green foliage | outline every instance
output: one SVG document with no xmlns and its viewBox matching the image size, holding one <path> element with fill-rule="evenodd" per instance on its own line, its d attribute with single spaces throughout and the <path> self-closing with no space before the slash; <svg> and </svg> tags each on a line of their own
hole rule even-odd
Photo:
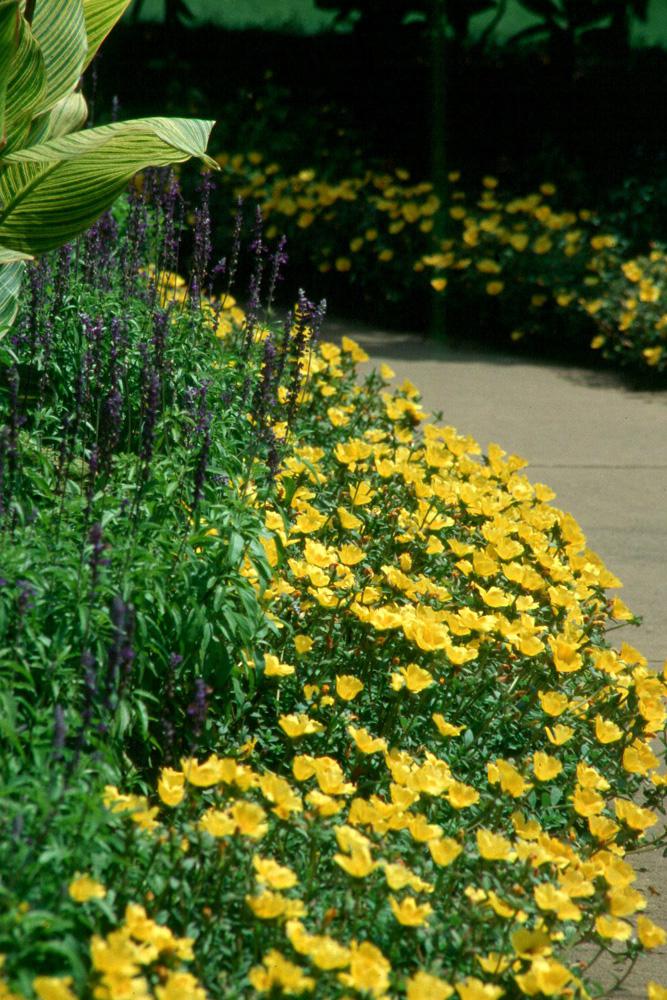
<svg viewBox="0 0 667 1000">
<path fill-rule="evenodd" d="M 94 57 L 104 38 L 128 6 L 129 0 L 40 0 L 25 7 L 17 0 L 2 0 L 0 7 L 0 285 L 0 337 L 7 331 L 15 316 L 16 290 L 24 259 L 57 247 L 80 233 L 112 203 L 135 172 L 149 165 L 169 165 L 196 156 L 206 161 L 205 148 L 213 122 L 160 119 L 144 119 L 71 134 L 84 124 L 87 114 L 86 104 L 78 89 L 81 74 Z"/>
<path fill-rule="evenodd" d="M 574 519 L 551 505 L 552 491 L 524 475 L 525 460 L 429 420 L 415 387 L 386 367 L 362 377 L 355 367 L 369 358 L 353 340 L 317 343 L 318 312 L 301 296 L 285 328 L 261 322 L 255 303 L 244 316 L 227 292 L 212 293 L 200 260 L 189 283 L 163 266 L 175 206 L 170 179 L 154 177 L 115 212 L 121 238 L 107 239 L 115 221 L 108 216 L 77 245 L 29 267 L 30 282 L 0 383 L 0 566 L 0 873 L 0 950 L 8 996 L 44 1000 L 113 1000 L 124 992 L 141 1000 L 244 1000 L 261 995 L 460 997 L 464 1000 L 595 994 L 569 950 L 584 939 L 616 953 L 624 967 L 667 937 L 645 914 L 630 860 L 632 851 L 661 844 L 666 680 L 628 642 L 613 650 L 608 632 L 637 618 L 607 591 L 620 583 L 590 548 Z M 266 270 L 256 227 L 252 252 Z M 597 233 L 597 253 L 615 249 Z M 487 177 L 487 201 L 499 198 Z"/>
</svg>

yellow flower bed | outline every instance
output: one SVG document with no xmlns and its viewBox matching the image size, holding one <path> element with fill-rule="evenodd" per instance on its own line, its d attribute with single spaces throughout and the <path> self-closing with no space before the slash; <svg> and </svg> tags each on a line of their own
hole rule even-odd
<svg viewBox="0 0 667 1000">
<path fill-rule="evenodd" d="M 394 373 L 386 366 L 359 383 L 354 367 L 368 358 L 356 343 L 311 347 L 309 390 L 301 405 L 300 431 L 281 473 L 277 499 L 266 508 L 263 544 L 274 575 L 266 587 L 249 559 L 244 569 L 279 629 L 276 643 L 238 666 L 254 681 L 255 708 L 241 740 L 163 770 L 148 798 L 108 789 L 106 801 L 133 857 L 148 859 L 135 882 L 144 907 L 129 907 L 122 928 L 92 940 L 93 995 L 103 999 L 154 996 L 159 1000 L 292 996 L 426 1000 L 492 1000 L 530 996 L 589 997 L 591 987 L 570 948 L 583 938 L 632 958 L 667 941 L 667 934 L 646 915 L 647 899 L 636 887 L 631 852 L 652 842 L 667 779 L 659 770 L 666 713 L 667 670 L 655 674 L 633 645 L 610 648 L 605 632 L 634 616 L 606 591 L 621 584 L 592 550 L 572 516 L 553 507 L 554 492 L 524 475 L 525 461 L 493 444 L 485 456 L 473 438 L 431 421 L 410 382 L 391 388 Z M 70 888 L 71 897 L 92 908 L 106 889 L 82 874 Z M 42 1000 L 62 1000 L 72 995 L 63 987 L 34 985 Z M 652 983 L 650 1000 L 665 1000 L 667 989 Z"/>
</svg>

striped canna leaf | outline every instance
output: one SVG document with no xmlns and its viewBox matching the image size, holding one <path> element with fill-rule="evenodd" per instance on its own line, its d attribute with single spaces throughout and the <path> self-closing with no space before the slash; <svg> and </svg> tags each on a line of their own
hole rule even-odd
<svg viewBox="0 0 667 1000">
<path fill-rule="evenodd" d="M 150 165 L 165 166 L 196 156 L 210 166 L 216 166 L 205 152 L 213 122 L 199 120 L 150 118 L 103 126 L 64 136 L 15 152 L 4 158 L 4 168 L 0 173 L 0 246 L 30 254 L 38 254 L 51 250 L 74 237 L 92 223 L 122 191 L 129 180 L 136 172 Z"/>
</svg>

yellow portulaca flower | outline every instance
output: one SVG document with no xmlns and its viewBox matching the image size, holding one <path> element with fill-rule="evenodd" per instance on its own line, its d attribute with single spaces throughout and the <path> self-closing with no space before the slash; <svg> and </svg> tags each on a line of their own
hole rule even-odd
<svg viewBox="0 0 667 1000">
<path fill-rule="evenodd" d="M 538 691 L 538 697 L 543 711 L 547 714 L 554 717 L 560 716 L 569 706 L 569 701 L 566 695 L 558 692 L 546 692 Z"/>
<path fill-rule="evenodd" d="M 279 677 L 288 676 L 295 673 L 295 667 L 290 664 L 282 662 L 275 654 L 264 653 L 264 672 L 266 677 Z"/>
<path fill-rule="evenodd" d="M 81 875 L 72 880 L 69 884 L 68 889 L 69 896 L 76 902 L 83 903 L 87 902 L 92 899 L 103 899 L 107 891 L 104 885 L 87 875 Z"/>
<path fill-rule="evenodd" d="M 33 979 L 32 987 L 40 1000 L 77 1000 L 76 995 L 72 988 L 73 980 L 71 976 L 67 976 L 61 978 L 49 976 L 38 976 Z M 15 995 L 8 992 L 3 992 L 4 985 L 0 980 L 0 996 L 7 1000 L 13 1000 Z"/>
<path fill-rule="evenodd" d="M 325 728 L 323 724 L 303 714 L 288 714 L 280 717 L 279 721 L 279 725 L 289 738 L 295 739 L 303 736 L 321 732 Z"/>
<path fill-rule="evenodd" d="M 395 918 L 402 926 L 415 927 L 421 926 L 427 922 L 429 916 L 432 912 L 432 907 L 428 904 L 418 904 L 414 898 L 415 897 L 407 896 L 399 902 L 394 896 L 390 896 L 390 905 Z"/>
<path fill-rule="evenodd" d="M 450 865 L 463 852 L 463 846 L 453 839 L 448 837 L 440 837 L 427 842 L 430 854 L 436 864 L 444 867 Z"/>
<path fill-rule="evenodd" d="M 582 913 L 580 909 L 570 898 L 568 893 L 547 882 L 534 888 L 534 897 L 540 909 L 555 912 L 559 920 L 581 921 Z"/>
<path fill-rule="evenodd" d="M 568 742 L 573 736 L 575 731 L 572 727 L 561 724 L 557 724 L 552 727 L 545 727 L 545 732 L 549 740 L 553 745 L 560 746 Z"/>
<path fill-rule="evenodd" d="M 604 914 L 597 917 L 595 921 L 595 930 L 602 938 L 624 941 L 629 939 L 632 935 L 632 927 L 629 923 L 608 914 Z"/>
<path fill-rule="evenodd" d="M 248 974 L 248 978 L 253 988 L 260 993 L 271 993 L 275 987 L 292 995 L 313 991 L 315 987 L 315 981 L 312 977 L 305 975 L 299 967 L 285 958 L 282 954 L 275 949 L 271 949 L 263 956 L 262 965 L 253 967 Z"/>
<path fill-rule="evenodd" d="M 343 985 L 361 992 L 366 991 L 373 997 L 382 998 L 389 987 L 389 975 L 391 971 L 391 965 L 379 949 L 370 942 L 365 941 L 360 944 L 353 940 L 350 945 L 350 961 L 349 972 L 338 973 L 338 978 Z"/>
<path fill-rule="evenodd" d="M 533 769 L 536 776 L 540 781 L 548 781 L 552 780 L 560 774 L 563 769 L 562 763 L 556 758 L 541 751 L 536 751 L 533 755 Z"/>
<path fill-rule="evenodd" d="M 640 915 L 637 919 L 637 935 L 642 945 L 645 949 L 650 949 L 663 946 L 667 941 L 667 931 L 661 927 L 657 925 L 647 917 Z"/>
<path fill-rule="evenodd" d="M 253 855 L 253 866 L 255 870 L 257 881 L 266 884 L 272 889 L 281 890 L 291 888 L 297 884 L 297 875 L 289 868 L 280 864 L 271 858 L 266 858 L 259 855 Z"/>
<path fill-rule="evenodd" d="M 455 984 L 455 988 L 461 1000 L 497 1000 L 502 996 L 504 991 L 501 987 L 489 983 L 485 983 L 481 980 L 475 977 L 468 976 L 464 981 Z"/>
<path fill-rule="evenodd" d="M 336 692 L 339 698 L 345 701 L 351 701 L 355 699 L 359 693 L 363 690 L 364 686 L 363 682 L 358 678 L 352 675 L 337 675 L 335 681 Z"/>
<path fill-rule="evenodd" d="M 466 727 L 462 725 L 454 725 L 446 721 L 442 715 L 438 713 L 433 713 L 432 719 L 441 735 L 447 737 L 454 737 L 459 735 Z"/>
<path fill-rule="evenodd" d="M 446 1000 L 453 995 L 454 991 L 452 987 L 445 981 L 437 977 L 420 970 L 406 982 L 406 1000 Z"/>
<path fill-rule="evenodd" d="M 387 748 L 387 742 L 382 738 L 376 738 L 371 736 L 365 728 L 359 728 L 349 725 L 347 731 L 354 741 L 358 749 L 365 754 L 372 754 L 378 752 L 386 752 Z"/>
<path fill-rule="evenodd" d="M 480 827 L 476 832 L 477 847 L 482 858 L 486 860 L 512 860 L 513 855 L 511 842 L 506 838 L 491 831 Z"/>
<path fill-rule="evenodd" d="M 521 990 L 526 996 L 533 996 L 539 994 L 546 996 L 561 996 L 568 984 L 573 979 L 573 974 L 564 966 L 552 958 L 537 956 L 532 961 L 529 971 L 521 975 L 516 975 L 515 979 Z"/>
</svg>

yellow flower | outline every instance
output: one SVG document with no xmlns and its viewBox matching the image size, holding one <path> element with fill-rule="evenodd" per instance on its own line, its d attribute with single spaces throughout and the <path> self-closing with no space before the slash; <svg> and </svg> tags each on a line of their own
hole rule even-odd
<svg viewBox="0 0 667 1000">
<path fill-rule="evenodd" d="M 427 842 L 430 853 L 434 862 L 440 866 L 447 866 L 453 862 L 462 852 L 463 848 L 458 842 L 451 838 L 447 837 L 441 837 Z"/>
<path fill-rule="evenodd" d="M 200 764 L 194 759 L 181 759 L 181 767 L 185 778 L 189 783 L 198 787 L 209 788 L 223 780 L 224 766 L 223 762 L 214 754 L 205 761 Z"/>
<path fill-rule="evenodd" d="M 664 349 L 662 345 L 643 349 L 642 353 L 644 358 L 649 366 L 657 366 L 659 363 Z"/>
<path fill-rule="evenodd" d="M 648 918 L 642 915 L 637 918 L 637 935 L 643 947 L 649 949 L 662 946 L 667 942 L 667 932 Z"/>
<path fill-rule="evenodd" d="M 561 762 L 556 758 L 540 751 L 536 751 L 533 755 L 533 769 L 536 776 L 540 781 L 547 781 L 551 780 L 561 773 L 563 766 Z"/>
<path fill-rule="evenodd" d="M 457 983 L 455 987 L 461 1000 L 496 1000 L 503 995 L 503 991 L 501 987 L 486 983 L 475 977 L 468 976 L 463 982 Z"/>
<path fill-rule="evenodd" d="M 447 737 L 454 737 L 460 734 L 466 727 L 462 725 L 454 725 L 446 721 L 442 715 L 438 713 L 433 713 L 432 719 L 441 735 Z"/>
<path fill-rule="evenodd" d="M 351 543 L 347 543 L 340 546 L 339 551 L 339 555 L 341 563 L 346 566 L 354 566 L 363 560 L 365 556 L 363 549 Z"/>
<path fill-rule="evenodd" d="M 238 832 L 253 839 L 261 839 L 268 830 L 265 811 L 260 805 L 243 800 L 238 800 L 229 811 L 230 816 L 234 822 Z"/>
<path fill-rule="evenodd" d="M 246 896 L 245 901 L 256 917 L 263 920 L 269 920 L 284 916 L 291 919 L 305 915 L 305 906 L 301 900 L 284 897 L 278 892 L 264 890 L 261 894 L 254 896 Z"/>
<path fill-rule="evenodd" d="M 607 914 L 596 917 L 595 928 L 599 936 L 609 939 L 624 941 L 629 939 L 632 935 L 632 926 L 627 922 Z"/>
<path fill-rule="evenodd" d="M 552 950 L 550 937 L 548 933 L 545 929 L 541 928 L 528 929 L 524 928 L 520 928 L 510 934 L 510 940 L 515 953 L 520 957 L 533 959 L 535 957 L 541 955 L 549 955 Z"/>
<path fill-rule="evenodd" d="M 626 885 L 611 889 L 608 894 L 609 912 L 615 917 L 631 916 L 639 910 L 646 908 L 646 899 L 641 893 L 630 886 Z"/>
<path fill-rule="evenodd" d="M 342 811 L 344 807 L 344 803 L 331 796 L 324 794 L 318 789 L 312 789 L 306 796 L 306 800 L 317 812 L 320 816 L 325 817 L 332 816 Z"/>
<path fill-rule="evenodd" d="M 342 272 L 348 272 L 351 268 L 351 262 L 349 258 L 343 257 L 338 257 L 335 261 L 335 267 L 337 271 Z"/>
<path fill-rule="evenodd" d="M 174 807 L 180 804 L 184 796 L 184 786 L 185 778 L 183 772 L 170 768 L 166 767 L 161 770 L 157 788 L 158 794 L 162 802 L 169 806 Z"/>
<path fill-rule="evenodd" d="M 659 762 L 657 757 L 653 753 L 648 744 L 636 739 L 630 746 L 624 749 L 622 761 L 624 769 L 630 773 L 636 773 L 641 775 L 645 775 L 652 769 L 657 767 Z"/>
<path fill-rule="evenodd" d="M 294 645 L 298 654 L 302 655 L 310 651 L 313 645 L 313 639 L 305 635 L 296 635 L 294 638 Z"/>
<path fill-rule="evenodd" d="M 494 763 L 489 762 L 487 765 L 487 774 L 489 782 L 494 784 L 499 782 L 503 792 L 507 792 L 513 797 L 521 797 L 533 786 L 523 778 L 518 770 L 510 763 L 501 759 L 497 759 Z"/>
<path fill-rule="evenodd" d="M 570 898 L 568 893 L 547 882 L 534 888 L 534 897 L 540 909 L 555 912 L 559 920 L 569 920 L 580 921 L 582 916 L 581 910 Z"/>
<path fill-rule="evenodd" d="M 70 896 L 75 902 L 84 903 L 92 899 L 101 899 L 105 897 L 107 891 L 104 885 L 96 881 L 87 875 L 81 875 L 72 880 L 68 887 L 68 892 Z"/>
<path fill-rule="evenodd" d="M 264 858 L 259 855 L 253 855 L 253 866 L 257 874 L 257 880 L 261 883 L 267 884 L 270 888 L 279 890 L 291 888 L 297 884 L 297 876 L 290 868 L 281 865 L 271 858 Z"/>
<path fill-rule="evenodd" d="M 471 785 L 467 785 L 462 781 L 453 781 L 447 790 L 447 800 L 453 809 L 466 809 L 470 806 L 474 806 L 479 800 L 479 792 Z"/>
<path fill-rule="evenodd" d="M 323 731 L 325 727 L 319 722 L 304 714 L 290 714 L 281 716 L 279 720 L 279 724 L 288 737 L 294 739 Z"/>
<path fill-rule="evenodd" d="M 382 738 L 375 738 L 371 736 L 365 728 L 359 728 L 349 725 L 347 731 L 354 741 L 358 749 L 365 754 L 372 754 L 380 751 L 385 752 L 387 749 L 387 742 Z"/>
<path fill-rule="evenodd" d="M 378 863 L 373 861 L 368 847 L 354 849 L 350 855 L 344 855 L 337 853 L 333 856 L 333 860 L 345 871 L 351 876 L 355 878 L 365 878 L 377 868 Z"/>
<path fill-rule="evenodd" d="M 564 966 L 553 959 L 547 957 L 537 956 L 532 961 L 530 969 L 522 975 L 514 976 L 519 987 L 524 994 L 530 996 L 540 993 L 546 996 L 562 996 L 565 988 L 572 978 L 572 973 Z"/>
<path fill-rule="evenodd" d="M 295 666 L 283 662 L 276 656 L 269 653 L 264 653 L 264 672 L 266 677 L 279 677 L 288 676 L 295 673 Z"/>
<path fill-rule="evenodd" d="M 287 936 L 294 950 L 301 954 L 308 955 L 317 967 L 328 971 L 346 967 L 350 962 L 350 953 L 349 949 L 341 945 L 334 939 L 326 935 L 312 935 L 307 932 L 303 924 L 297 920 L 289 920 L 285 928 Z"/>
<path fill-rule="evenodd" d="M 441 292 L 446 288 L 448 283 L 446 278 L 442 277 L 438 277 L 431 279 L 430 283 L 432 288 L 436 291 Z"/>
<path fill-rule="evenodd" d="M 605 801 L 599 793 L 592 788 L 584 788 L 577 784 L 574 794 L 569 798 L 573 801 L 573 806 L 576 812 L 583 817 L 587 817 L 601 813 L 605 805 Z"/>
<path fill-rule="evenodd" d="M 72 989 L 73 978 L 70 976 L 59 978 L 48 976 L 39 976 L 34 979 L 32 984 L 35 992 L 40 1000 L 76 1000 L 76 996 Z M 0 997 L 7 997 L 7 1000 L 12 1000 L 12 995 L 3 993 L 3 988 L 4 984 L 0 980 Z"/>
<path fill-rule="evenodd" d="M 312 992 L 316 986 L 313 978 L 305 975 L 299 967 L 285 959 L 283 955 L 275 949 L 271 949 L 264 956 L 261 965 L 253 967 L 248 974 L 248 978 L 253 988 L 261 993 L 271 993 L 275 987 L 289 995 L 298 995 L 305 992 Z"/>
<path fill-rule="evenodd" d="M 545 727 L 545 732 L 550 742 L 554 745 L 558 746 L 563 745 L 569 741 L 574 734 L 574 730 L 572 727 L 561 724 L 557 724 L 552 727 Z"/>
<path fill-rule="evenodd" d="M 480 828 L 476 832 L 477 847 L 482 858 L 486 860 L 512 860 L 512 846 L 510 841 L 504 837 L 484 828 Z"/>
<path fill-rule="evenodd" d="M 335 680 L 336 692 L 339 698 L 345 701 L 352 701 L 363 690 L 364 686 L 362 682 L 356 677 L 352 675 L 337 675 Z"/>
<path fill-rule="evenodd" d="M 491 281 L 486 284 L 486 291 L 488 295 L 494 296 L 498 295 L 503 291 L 504 287 L 504 282 L 496 280 L 497 281 Z"/>
<path fill-rule="evenodd" d="M 348 489 L 350 498 L 353 506 L 361 506 L 370 503 L 375 494 L 367 481 L 360 481 L 357 485 L 351 484 Z"/>
<path fill-rule="evenodd" d="M 406 982 L 406 1000 L 448 1000 L 452 995 L 454 991 L 452 987 L 446 982 L 439 978 L 429 974 L 423 971 L 419 971 Z"/>
<path fill-rule="evenodd" d="M 547 640 L 551 648 L 553 657 L 553 662 L 556 670 L 562 673 L 568 673 L 578 671 L 582 666 L 583 662 L 582 657 L 578 650 L 576 643 L 570 642 L 560 636 L 555 637 L 549 636 Z"/>
<path fill-rule="evenodd" d="M 402 667 L 397 675 L 400 680 L 396 682 L 402 687 L 404 684 L 411 693 L 419 693 L 433 684 L 434 680 L 431 674 L 426 670 L 411 662 L 407 667 Z"/>
<path fill-rule="evenodd" d="M 362 363 L 369 360 L 369 356 L 366 351 L 364 351 L 356 341 L 349 337 L 343 336 L 341 340 L 341 348 L 344 353 L 349 353 L 353 361 L 357 363 Z"/>
<path fill-rule="evenodd" d="M 618 819 L 624 822 L 631 828 L 636 830 L 643 831 L 655 825 L 658 821 L 658 816 L 652 810 L 643 808 L 630 801 L 618 799 L 614 799 L 614 804 L 615 812 Z"/>
<path fill-rule="evenodd" d="M 397 921 L 404 926 L 413 927 L 421 926 L 427 922 L 428 918 L 432 911 L 432 907 L 428 904 L 418 904 L 414 898 L 415 897 L 407 896 L 399 903 L 394 896 L 390 896 L 390 905 L 393 913 Z"/>
<path fill-rule="evenodd" d="M 379 998 L 384 996 L 389 987 L 389 974 L 391 970 L 391 965 L 377 947 L 366 941 L 359 944 L 353 939 L 350 946 L 350 967 L 348 973 L 339 973 L 338 978 L 344 986 L 353 988 L 360 992 L 366 991 L 373 997 Z"/>
<path fill-rule="evenodd" d="M 204 812 L 199 821 L 198 825 L 200 829 L 214 837 L 232 836 L 235 831 L 236 824 L 227 811 L 210 808 Z"/>
<path fill-rule="evenodd" d="M 556 717 L 562 714 L 568 708 L 569 701 L 566 695 L 558 692 L 545 692 L 539 691 L 538 695 L 541 707 L 546 714 Z"/>
<path fill-rule="evenodd" d="M 187 972 L 170 970 L 164 985 L 156 985 L 155 990 L 156 1000 L 207 1000 L 206 992 L 198 983 L 195 977 Z"/>
<path fill-rule="evenodd" d="M 612 840 L 620 829 L 618 825 L 609 818 L 597 815 L 590 815 L 587 819 L 589 830 L 596 839 L 603 841 Z"/>
<path fill-rule="evenodd" d="M 664 987 L 652 980 L 647 983 L 647 1000 L 667 1000 L 667 987 Z"/>
</svg>

